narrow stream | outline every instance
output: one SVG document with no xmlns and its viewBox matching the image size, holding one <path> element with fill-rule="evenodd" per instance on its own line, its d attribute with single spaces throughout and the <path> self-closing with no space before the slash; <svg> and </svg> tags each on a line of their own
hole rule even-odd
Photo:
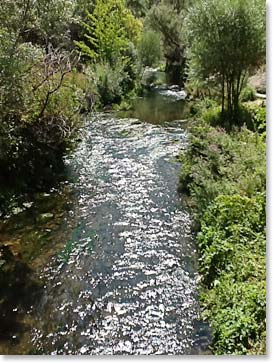
<svg viewBox="0 0 273 362">
<path fill-rule="evenodd" d="M 155 125 L 130 118 L 118 118 L 112 114 L 98 114 L 89 121 L 83 133 L 83 139 L 74 154 L 66 159 L 70 182 L 74 197 L 73 205 L 61 222 L 67 226 L 54 237 L 62 240 L 64 246 L 39 272 L 44 286 L 37 303 L 32 306 L 26 318 L 27 327 L 20 341 L 10 351 L 39 354 L 84 354 L 90 355 L 110 354 L 180 354 L 205 353 L 209 344 L 206 326 L 199 321 L 200 316 L 197 294 L 196 251 L 191 232 L 191 220 L 188 212 L 182 205 L 177 189 L 180 167 L 175 158 L 187 144 L 187 134 L 183 122 L 177 121 Z"/>
</svg>

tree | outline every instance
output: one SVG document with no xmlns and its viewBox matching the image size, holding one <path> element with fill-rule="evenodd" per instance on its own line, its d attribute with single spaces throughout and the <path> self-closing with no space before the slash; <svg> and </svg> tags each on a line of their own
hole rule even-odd
<svg viewBox="0 0 273 362">
<path fill-rule="evenodd" d="M 186 48 L 185 40 L 183 34 L 183 27 L 186 10 L 188 5 L 188 1 L 182 0 L 161 0 L 160 4 L 154 4 L 147 15 L 147 23 L 153 30 L 161 34 L 163 42 L 164 55 L 166 59 L 166 71 L 169 75 L 172 83 L 178 83 L 183 86 L 185 78 L 185 74 L 184 74 L 186 62 L 186 56 L 185 52 Z"/>
<path fill-rule="evenodd" d="M 195 6 L 190 10 L 187 21 L 188 37 L 190 49 L 191 67 L 199 78 L 206 79 L 213 77 L 221 87 L 222 103 L 222 114 L 227 111 L 231 119 L 235 120 L 238 114 L 239 104 L 239 97 L 245 82 L 248 72 L 251 68 L 257 66 L 264 59 L 265 45 L 264 39 L 265 39 L 264 9 L 262 8 L 261 3 L 254 0 L 228 0 L 224 1 L 214 0 L 203 0 L 197 2 Z"/>
<path fill-rule="evenodd" d="M 17 42 L 32 42 L 32 44 L 40 45 L 46 49 L 50 44 L 57 48 L 68 44 L 70 40 L 69 27 L 76 16 L 77 5 L 80 0 L 1 0 L 0 17 L 0 21 L 1 27 L 16 35 Z"/>
<path fill-rule="evenodd" d="M 84 55 L 97 62 L 108 62 L 111 64 L 115 63 L 116 58 L 123 54 L 128 49 L 130 42 L 136 43 L 140 34 L 142 26 L 141 22 L 135 18 L 130 10 L 126 8 L 124 0 L 97 0 L 93 13 L 88 13 L 87 21 L 82 23 L 85 30 L 85 41 L 75 42 L 78 46 Z"/>
<path fill-rule="evenodd" d="M 67 29 L 63 20 L 59 25 L 57 16 L 55 23 L 46 24 L 46 20 L 35 16 L 38 4 L 42 4 L 44 0 L 3 0 L 0 15 L 1 24 L 0 29 L 0 164 L 1 173 L 0 178 L 0 185 L 9 185 L 21 178 L 17 175 L 25 175 L 24 184 L 34 182 L 33 174 L 42 179 L 41 171 L 46 164 L 50 170 L 56 159 L 56 171 L 58 168 L 57 161 L 61 160 L 66 149 L 73 141 L 80 123 L 79 114 L 83 101 L 83 93 L 73 82 L 73 71 L 79 59 L 78 53 L 56 49 L 52 46 L 50 32 L 51 26 L 60 31 L 56 36 L 61 36 L 61 29 Z M 30 40 L 30 32 L 35 29 L 38 22 L 44 24 L 44 29 L 48 35 L 41 44 Z M 69 0 L 49 0 L 48 5 L 64 4 Z M 48 14 L 45 9 L 44 16 L 48 19 Z M 53 11 L 53 7 L 49 8 Z"/>
<path fill-rule="evenodd" d="M 162 57 L 162 52 L 160 35 L 158 33 L 151 31 L 145 31 L 142 35 L 141 39 L 140 40 L 138 48 L 139 54 L 140 59 L 143 65 L 148 66 L 152 66 L 157 64 Z"/>
</svg>

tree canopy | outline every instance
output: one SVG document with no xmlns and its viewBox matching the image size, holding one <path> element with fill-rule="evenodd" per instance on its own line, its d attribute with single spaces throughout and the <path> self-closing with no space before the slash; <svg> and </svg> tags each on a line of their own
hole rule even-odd
<svg viewBox="0 0 273 362">
<path fill-rule="evenodd" d="M 141 31 L 142 23 L 134 17 L 132 13 L 125 5 L 125 0 L 109 0 L 105 1 L 101 0 L 97 0 L 93 13 L 88 13 L 87 21 L 82 23 L 85 30 L 85 41 L 76 42 L 81 51 L 90 58 L 97 61 L 108 61 L 112 64 L 118 56 L 128 49 L 130 42 L 136 43 Z"/>
<path fill-rule="evenodd" d="M 212 0 L 199 1 L 190 9 L 187 21 L 187 27 L 189 46 L 189 55 L 191 62 L 191 67 L 196 76 L 204 79 L 210 77 L 214 77 L 221 84 L 222 100 L 222 112 L 226 108 L 229 114 L 236 116 L 238 109 L 239 96 L 243 87 L 249 70 L 253 67 L 258 66 L 260 62 L 264 59 L 265 44 L 264 39 L 264 12 L 262 6 L 254 0 L 245 1 L 243 0 L 228 0 L 224 1 Z"/>
</svg>

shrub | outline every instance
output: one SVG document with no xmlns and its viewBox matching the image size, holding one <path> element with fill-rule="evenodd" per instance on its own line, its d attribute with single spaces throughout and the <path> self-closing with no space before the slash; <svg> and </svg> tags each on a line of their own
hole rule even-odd
<svg viewBox="0 0 273 362">
<path fill-rule="evenodd" d="M 103 105 L 108 105 L 114 103 L 118 103 L 122 100 L 123 90 L 122 84 L 127 77 L 128 79 L 128 74 L 124 70 L 124 64 L 121 62 L 117 62 L 114 67 L 107 63 L 100 63 L 93 65 L 90 70 L 93 75 L 94 83 L 96 86 L 97 92 L 99 96 L 100 103 Z"/>
<path fill-rule="evenodd" d="M 211 126 L 216 126 L 222 123 L 223 123 L 222 118 L 223 114 L 222 116 L 221 108 L 220 106 L 216 106 L 210 108 L 203 113 L 203 120 L 208 124 L 213 125 Z"/>
<path fill-rule="evenodd" d="M 256 99 L 256 93 L 255 89 L 250 86 L 246 86 L 242 91 L 240 95 L 240 99 L 242 102 L 253 101 Z"/>
<path fill-rule="evenodd" d="M 182 162 L 181 189 L 191 196 L 191 204 L 194 209 L 195 217 L 200 227 L 197 236 L 197 243 L 199 251 L 199 269 L 202 276 L 202 286 L 201 301 L 204 308 L 203 316 L 212 324 L 213 338 L 212 350 L 214 354 L 265 354 L 266 336 L 265 318 L 266 312 L 266 290 L 265 281 L 266 277 L 265 190 L 266 179 L 264 134 L 250 131 L 244 127 L 240 130 L 234 129 L 229 133 L 220 128 L 213 128 L 205 122 L 200 120 L 191 127 L 190 144 L 188 150 L 181 157 Z M 262 119 L 266 109 L 258 108 L 256 115 Z"/>
<path fill-rule="evenodd" d="M 76 59 L 72 54 L 52 50 L 46 55 L 41 49 L 29 44 L 20 44 L 15 48 L 14 40 L 11 36 L 0 54 L 0 69 L 3 76 L 1 80 L 1 97 L 0 114 L 1 118 L 0 129 L 0 161 L 1 173 L 0 180 L 1 184 L 11 186 L 35 186 L 40 187 L 43 182 L 47 183 L 52 179 L 55 172 L 59 172 L 62 168 L 62 156 L 72 144 L 81 123 L 79 115 L 83 102 L 84 93 L 73 84 L 73 78 L 64 82 L 65 78 L 71 71 Z"/>
<path fill-rule="evenodd" d="M 245 107 L 246 109 L 249 113 L 252 120 L 252 124 L 253 128 L 257 131 L 265 138 L 266 126 L 266 108 L 264 104 L 254 103 L 252 104 L 246 104 Z"/>
<path fill-rule="evenodd" d="M 214 342 L 213 349 L 214 353 L 218 355 L 233 354 L 237 355 L 248 354 L 265 354 L 265 344 L 266 340 L 265 335 L 266 328 L 265 323 L 265 314 L 266 296 L 265 281 L 250 280 L 246 281 L 234 281 L 231 275 L 224 274 L 214 285 L 216 286 L 202 295 L 203 304 L 206 308 L 204 315 L 211 321 L 214 333 Z"/>
<path fill-rule="evenodd" d="M 191 128 L 190 145 L 188 151 L 181 156 L 182 166 L 182 172 L 180 180 L 182 189 L 186 190 L 190 193 L 197 212 L 201 215 L 212 200 L 220 194 L 226 194 L 231 195 L 239 189 L 241 195 L 252 196 L 257 192 L 262 192 L 264 187 L 266 177 L 265 166 L 265 144 L 262 137 L 244 128 L 239 132 L 236 130 L 229 134 L 224 130 L 220 128 L 214 128 L 205 124 L 198 124 Z"/>
<path fill-rule="evenodd" d="M 238 195 L 221 195 L 217 197 L 207 209 L 202 219 L 200 232 L 197 239 L 201 254 L 200 261 L 200 269 L 204 278 L 204 282 L 209 288 L 213 287 L 213 283 L 224 273 L 231 273 L 235 279 L 241 280 L 244 273 L 240 267 L 240 260 L 245 254 L 249 260 L 250 252 L 254 253 L 254 257 L 265 254 L 265 194 L 258 195 L 260 196 L 250 198 Z M 248 274 L 247 279 L 255 277 L 259 264 L 256 265 L 252 275 Z M 246 269 L 251 266 L 245 265 Z"/>
<path fill-rule="evenodd" d="M 139 55 L 141 62 L 144 66 L 156 66 L 162 58 L 162 52 L 160 35 L 158 33 L 151 31 L 147 31 L 143 33 L 139 43 L 138 48 Z"/>
<path fill-rule="evenodd" d="M 207 111 L 207 110 L 217 106 L 218 105 L 216 101 L 210 98 L 206 97 L 201 100 L 196 101 L 192 102 L 190 109 L 192 115 L 199 119 L 203 117 L 204 112 Z"/>
<path fill-rule="evenodd" d="M 202 221 L 202 227 L 197 239 L 201 254 L 200 263 L 200 269 L 204 276 L 204 283 L 206 287 L 202 294 L 202 303 L 205 308 L 204 317 L 208 319 L 212 325 L 214 338 L 213 351 L 217 354 L 263 354 L 265 350 L 265 319 L 266 315 L 265 256 L 266 252 L 265 223 L 265 195 L 261 194 L 257 197 L 250 198 L 242 197 L 238 195 L 217 197 L 208 209 Z"/>
</svg>

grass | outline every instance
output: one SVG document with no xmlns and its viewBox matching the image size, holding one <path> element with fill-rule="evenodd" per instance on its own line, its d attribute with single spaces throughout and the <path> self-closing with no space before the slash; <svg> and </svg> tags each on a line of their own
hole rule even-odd
<svg viewBox="0 0 273 362">
<path fill-rule="evenodd" d="M 198 228 L 197 241 L 199 252 L 199 270 L 202 277 L 201 303 L 204 308 L 204 318 L 208 320 L 213 328 L 213 343 L 211 347 L 214 354 L 264 354 L 266 347 L 266 328 L 265 324 L 266 308 L 266 276 L 265 193 L 266 175 L 265 146 L 265 108 L 255 104 L 248 109 L 253 126 L 250 131 L 246 126 L 234 128 L 228 132 L 223 128 L 210 126 L 211 120 L 217 112 L 215 105 L 207 103 L 208 107 L 200 106 L 197 110 L 198 120 L 194 121 L 190 129 L 190 144 L 188 150 L 181 155 L 182 169 L 180 180 L 180 190 L 189 195 L 189 199 Z M 213 116 L 209 117 L 201 117 L 209 110 Z"/>
</svg>

